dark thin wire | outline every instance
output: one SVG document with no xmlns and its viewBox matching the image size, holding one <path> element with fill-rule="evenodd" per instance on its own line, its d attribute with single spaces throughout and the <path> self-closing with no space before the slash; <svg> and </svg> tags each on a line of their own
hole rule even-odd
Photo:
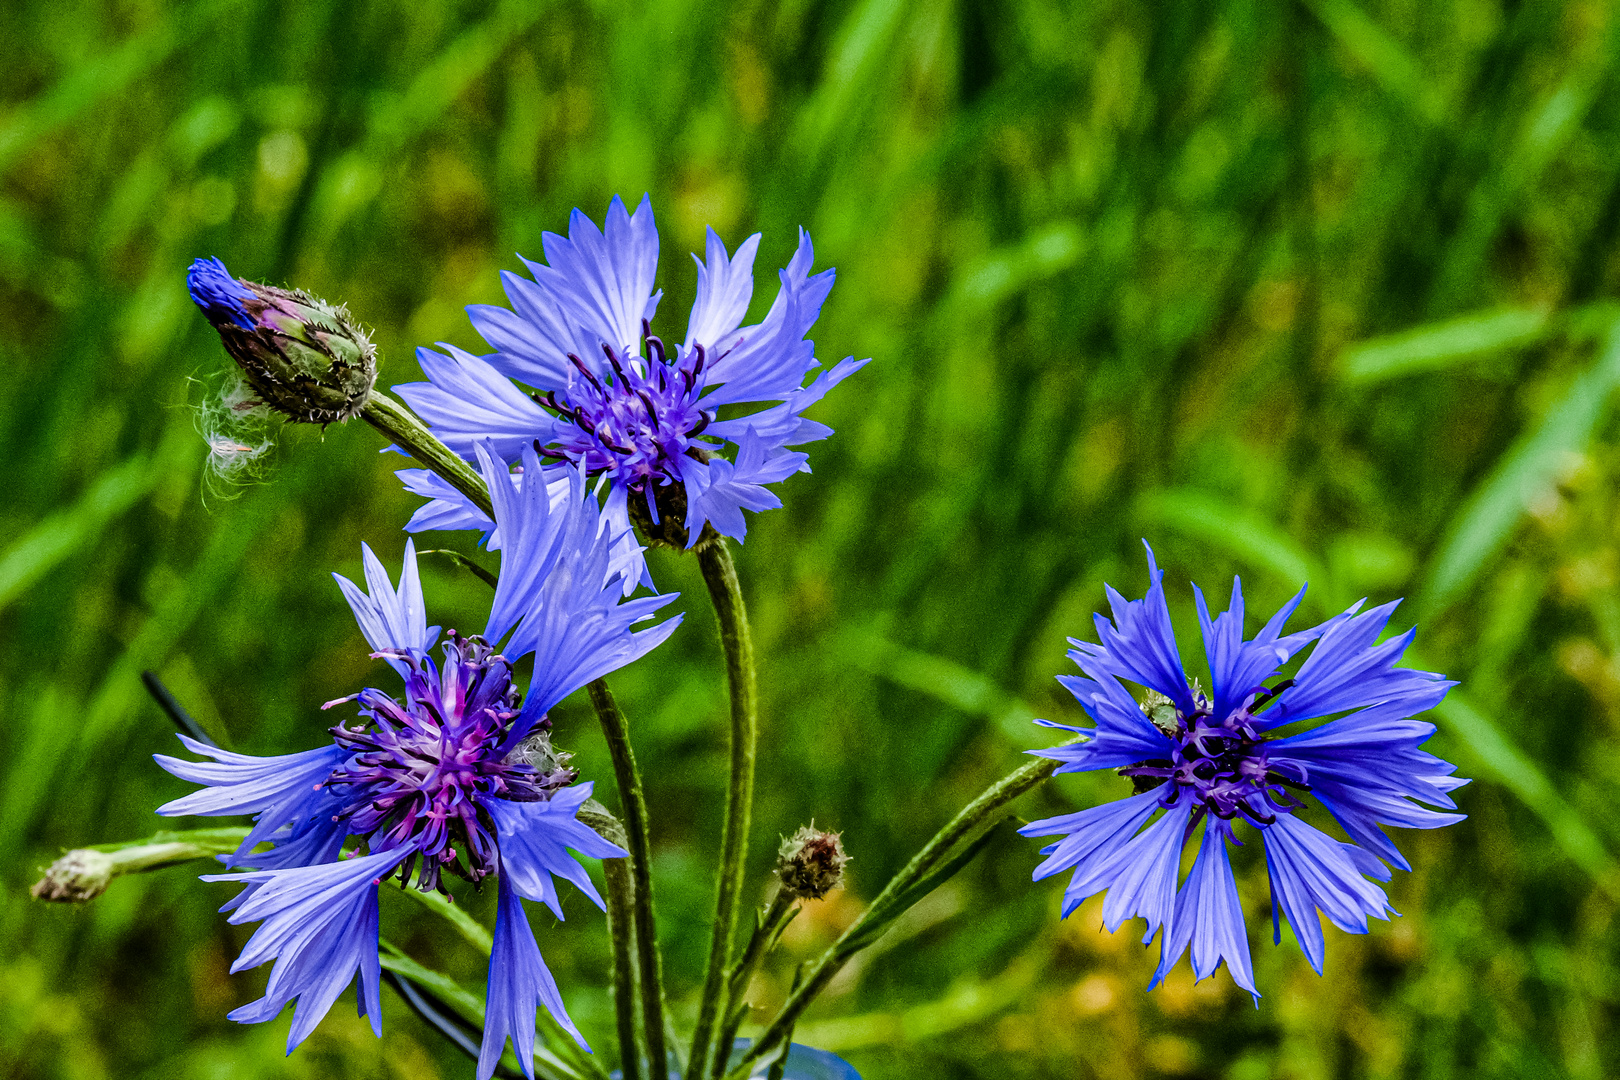
<svg viewBox="0 0 1620 1080">
<path fill-rule="evenodd" d="M 482 1033 L 472 1027 L 451 1014 L 448 1007 L 435 996 L 395 972 L 384 970 L 381 976 L 420 1018 L 474 1061 L 478 1059 Z M 497 1063 L 494 1075 L 507 1080 L 521 1080 L 521 1075 L 502 1063 Z"/>
<path fill-rule="evenodd" d="M 178 703 L 155 672 L 148 670 L 141 673 L 141 679 L 147 690 L 157 704 L 179 730 L 191 738 L 212 748 L 218 748 L 217 742 L 208 735 L 183 706 Z"/>
<path fill-rule="evenodd" d="M 391 971 L 382 971 L 382 979 L 393 988 L 417 1016 L 474 1061 L 478 1060 L 483 1031 L 454 1017 L 444 1002 Z M 195 740 L 216 749 L 217 744 L 173 696 L 158 676 L 153 671 L 142 671 L 141 679 L 148 692 L 177 728 Z M 506 1080 L 522 1080 L 521 1074 L 498 1062 L 494 1074 Z"/>
</svg>

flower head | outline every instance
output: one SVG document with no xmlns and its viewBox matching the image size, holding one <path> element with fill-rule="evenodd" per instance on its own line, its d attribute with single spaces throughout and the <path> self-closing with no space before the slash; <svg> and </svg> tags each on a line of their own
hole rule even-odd
<svg viewBox="0 0 1620 1080">
<path fill-rule="evenodd" d="M 1419 802 L 1454 811 L 1455 767 L 1419 749 L 1435 727 L 1411 718 L 1437 705 L 1453 684 L 1437 674 L 1395 667 L 1415 631 L 1376 644 L 1397 603 L 1362 612 L 1360 604 L 1318 626 L 1285 636 L 1282 628 L 1304 597 L 1303 589 L 1250 640 L 1243 639 L 1244 600 L 1236 580 L 1228 610 L 1211 620 L 1202 593 L 1193 587 L 1212 683 L 1207 693 L 1187 677 L 1178 652 L 1159 571 L 1149 549 L 1150 588 L 1144 600 L 1128 601 L 1109 588 L 1113 620 L 1097 615 L 1098 644 L 1069 639 L 1082 676 L 1059 677 L 1096 724 L 1088 730 L 1043 722 L 1089 736 L 1085 742 L 1034 752 L 1061 761 L 1057 773 L 1111 768 L 1132 781 L 1135 794 L 1119 801 L 1032 823 L 1020 831 L 1027 836 L 1058 836 L 1034 877 L 1073 871 L 1062 905 L 1065 918 L 1089 897 L 1107 890 L 1102 919 L 1111 932 L 1133 916 L 1146 919 L 1145 943 L 1162 930 L 1157 984 L 1191 947 L 1194 975 L 1202 980 L 1225 961 L 1236 983 L 1255 995 L 1246 931 L 1227 848 L 1246 834 L 1262 837 L 1271 885 L 1276 939 L 1286 918 L 1316 971 L 1322 970 L 1324 943 L 1317 912 L 1346 932 L 1366 933 L 1369 918 L 1392 914 L 1383 890 L 1367 879 L 1390 880 L 1387 863 L 1411 869 L 1381 827 L 1434 828 L 1461 820 L 1462 815 L 1424 808 Z M 1325 809 L 1354 842 L 1343 843 L 1305 822 L 1300 815 L 1313 800 Z M 1202 825 L 1195 865 L 1178 889 L 1181 852 Z M 1291 678 L 1283 678 L 1282 667 L 1308 646 L 1312 650 Z M 1330 718 L 1320 726 L 1283 734 L 1297 722 Z M 1121 680 L 1143 687 L 1144 701 L 1134 699 Z"/>
<path fill-rule="evenodd" d="M 345 421 L 358 413 L 373 388 L 376 372 L 375 350 L 364 330 L 354 323 L 344 307 L 330 305 L 298 290 L 287 290 L 234 278 L 218 258 L 197 259 L 188 271 L 187 283 L 191 296 L 212 324 L 258 400 L 290 421 L 325 424 Z"/>
<path fill-rule="evenodd" d="M 232 970 L 278 959 L 264 998 L 230 1014 L 244 1023 L 269 1019 L 298 999 L 288 1050 L 304 1039 L 358 971 L 360 1008 L 379 1030 L 377 892 L 383 878 L 443 891 L 446 872 L 475 882 L 498 878 L 499 901 L 479 1078 L 490 1076 L 509 1035 L 531 1077 L 534 1008 L 541 1003 L 578 1039 L 523 913 L 520 898 L 543 903 L 563 917 L 552 875 L 562 876 L 602 906 L 588 874 L 564 849 L 600 859 L 626 854 L 575 818 L 591 791 L 550 742 L 549 709 L 572 691 L 648 652 L 675 630 L 679 616 L 639 632 L 630 628 L 674 598 L 653 596 L 623 601 L 621 537 L 606 529 L 581 471 L 571 472 L 563 498 L 555 502 L 536 464 L 513 484 L 481 447 L 487 482 L 496 487 L 495 516 L 505 534 L 502 575 L 483 636 L 447 634 L 440 665 L 429 654 L 440 630 L 427 626 L 413 545 L 408 541 L 398 589 L 369 548 L 363 549 L 368 591 L 338 577 L 369 647 L 404 678 L 399 695 L 369 687 L 325 706 L 359 703 L 359 723 L 334 725 L 330 745 L 280 758 L 250 758 L 182 738 L 186 748 L 212 762 L 156 757 L 170 773 L 206 786 L 159 809 L 160 814 L 256 815 L 256 824 L 226 865 L 239 872 L 208 877 L 247 886 L 227 906 L 231 922 L 263 921 Z M 513 681 L 513 662 L 532 654 L 535 669 L 525 696 Z"/>
<path fill-rule="evenodd" d="M 809 899 L 820 899 L 843 884 L 845 870 L 850 860 L 842 845 L 841 834 L 816 829 L 813 824 L 800 828 L 779 847 L 776 871 L 781 887 L 794 897 Z"/>
<path fill-rule="evenodd" d="M 780 275 L 781 290 L 762 323 L 741 326 L 753 291 L 752 267 L 760 236 L 749 237 L 732 256 L 711 229 L 685 340 L 677 346 L 654 335 L 651 324 L 662 293 L 653 292 L 659 240 L 648 199 L 631 215 L 615 197 L 602 230 L 576 209 L 567 236 L 544 234 L 545 263 L 527 263 L 534 279 L 503 274 L 510 307 L 472 306 L 468 315 L 495 353 L 479 357 L 445 344 L 443 353 L 421 348 L 417 355 L 428 381 L 395 387 L 446 444 L 471 460 L 475 444 L 489 439 L 501 461 L 516 465 L 524 448 L 536 447 L 547 469 L 574 466 L 607 480 L 606 512 L 614 522 L 628 524 L 632 515 L 648 538 L 689 547 L 701 541 L 707 527 L 741 540 L 747 530 L 743 512 L 777 507 L 781 500 L 765 486 L 807 469 L 807 454 L 788 448 L 825 438 L 832 430 L 801 414 L 866 361 L 845 360 L 804 383 L 818 364 L 808 334 L 833 283 L 833 271 L 810 275 L 814 249 L 802 230 L 797 253 Z M 432 497 L 407 528 L 475 527 L 488 531 L 493 524 L 465 500 L 412 469 L 400 473 L 410 490 Z"/>
</svg>

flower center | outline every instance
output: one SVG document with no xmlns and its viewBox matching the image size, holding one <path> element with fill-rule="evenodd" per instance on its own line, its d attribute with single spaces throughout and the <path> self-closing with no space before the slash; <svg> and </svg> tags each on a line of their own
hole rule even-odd
<svg viewBox="0 0 1620 1080">
<path fill-rule="evenodd" d="M 589 472 L 609 471 L 632 490 L 645 491 L 652 485 L 665 486 L 681 479 L 676 463 L 682 455 L 700 456 L 709 444 L 693 441 L 714 418 L 699 407 L 697 400 L 704 390 L 703 372 L 708 358 L 702 344 L 670 357 L 660 339 L 650 334 L 644 322 L 644 339 L 651 359 L 619 354 L 609 345 L 602 346 L 613 375 L 600 379 L 576 354 L 568 354 L 576 374 L 561 401 L 554 390 L 535 399 L 572 422 L 548 447 L 537 446 L 538 452 L 585 465 Z"/>
<path fill-rule="evenodd" d="M 404 704 L 373 688 L 356 695 L 368 724 L 362 728 L 332 727 L 336 742 L 356 752 L 325 781 L 345 805 L 334 818 L 348 818 L 350 832 L 367 835 L 373 851 L 414 843 L 422 860 L 416 883 L 423 892 L 438 888 L 444 868 L 477 882 L 498 868 L 495 828 L 483 801 L 491 797 L 527 802 L 545 800 L 577 775 L 549 745 L 548 721 L 509 753 L 502 750 L 519 710 L 519 695 L 511 683 L 512 666 L 479 637 L 463 638 L 450 631 L 442 672 L 423 654 L 392 654 L 410 664 Z M 408 882 L 418 855 L 410 856 L 400 868 L 401 884 Z"/>
<path fill-rule="evenodd" d="M 1304 805 L 1292 792 L 1309 792 L 1308 776 L 1295 762 L 1270 760 L 1267 737 L 1257 731 L 1254 712 L 1291 684 L 1291 679 L 1272 689 L 1262 688 L 1221 720 L 1215 720 L 1209 699 L 1194 687 L 1195 711 L 1189 717 L 1156 693 L 1142 706 L 1144 712 L 1174 744 L 1168 757 L 1146 760 L 1118 770 L 1120 775 L 1131 777 L 1138 793 L 1163 786 L 1159 801 L 1166 807 L 1174 806 L 1185 793 L 1197 801 L 1195 821 L 1207 812 L 1227 822 L 1240 815 L 1259 825 L 1273 824 L 1278 814 L 1291 813 Z"/>
</svg>

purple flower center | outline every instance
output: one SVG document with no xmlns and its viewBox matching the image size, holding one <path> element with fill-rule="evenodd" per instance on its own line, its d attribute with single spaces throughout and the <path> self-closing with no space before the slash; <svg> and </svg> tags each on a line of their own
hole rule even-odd
<svg viewBox="0 0 1620 1080">
<path fill-rule="evenodd" d="M 1166 807 L 1174 806 L 1185 793 L 1199 803 L 1188 830 L 1207 812 L 1226 822 L 1240 815 L 1257 825 L 1273 824 L 1279 814 L 1291 813 L 1304 805 L 1292 792 L 1309 792 L 1308 776 L 1297 762 L 1270 760 L 1267 738 L 1255 726 L 1255 712 L 1291 684 L 1291 679 L 1272 689 L 1261 688 L 1221 720 L 1215 720 L 1209 698 L 1194 690 L 1195 711 L 1190 717 L 1167 703 L 1144 705 L 1144 710 L 1173 745 L 1168 757 L 1146 760 L 1118 770 L 1121 775 L 1131 777 L 1140 792 L 1163 786 L 1159 802 Z"/>
<path fill-rule="evenodd" d="M 563 766 L 567 756 L 550 751 L 546 720 L 514 749 L 510 725 L 519 714 L 519 696 L 511 681 L 512 666 L 479 637 L 463 638 L 450 631 L 442 672 L 422 653 L 386 653 L 409 663 L 405 704 L 369 687 L 355 696 L 370 724 L 357 730 L 338 725 L 330 730 L 338 744 L 357 751 L 324 782 L 345 804 L 333 819 L 347 818 L 350 832 L 367 835 L 371 851 L 387 850 L 409 843 L 418 848 L 399 871 L 402 883 L 408 883 L 418 854 L 422 860 L 416 883 L 423 892 L 440 887 L 440 872 L 446 868 L 475 882 L 499 869 L 495 830 L 484 800 L 541 801 L 574 780 L 575 772 Z"/>
<path fill-rule="evenodd" d="M 651 488 L 681 481 L 678 461 L 684 454 L 698 458 L 713 445 L 695 439 L 715 417 L 699 407 L 698 400 L 705 388 L 704 371 L 708 358 L 702 344 L 670 356 L 661 340 L 648 332 L 644 321 L 644 337 L 650 357 L 620 356 L 610 345 L 602 348 L 613 374 L 600 378 L 575 354 L 567 356 L 576 372 L 561 401 L 554 391 L 535 398 L 572 423 L 561 427 L 551 446 L 536 446 L 538 452 L 582 464 L 592 473 L 608 471 L 630 490 L 645 493 L 655 521 L 657 517 Z"/>
</svg>

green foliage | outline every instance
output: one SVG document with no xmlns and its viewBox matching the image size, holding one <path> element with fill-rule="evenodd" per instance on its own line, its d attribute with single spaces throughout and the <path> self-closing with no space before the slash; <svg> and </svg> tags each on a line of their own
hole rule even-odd
<svg viewBox="0 0 1620 1080">
<path fill-rule="evenodd" d="M 1140 592 L 1144 535 L 1165 566 L 1183 642 L 1194 640 L 1189 578 L 1218 593 L 1241 572 L 1254 612 L 1280 605 L 1309 576 L 1315 614 L 1410 595 L 1423 665 L 1460 679 L 1431 746 L 1471 775 L 1460 827 L 1399 837 L 1415 868 L 1389 885 L 1400 919 L 1362 938 L 1330 933 L 1326 977 L 1313 975 L 1290 939 L 1273 948 L 1259 853 L 1238 860 L 1263 994 L 1258 1011 L 1224 974 L 1144 992 L 1157 953 L 1099 932 L 1095 905 L 1058 924 L 1059 883 L 1028 884 L 1035 845 L 1001 835 L 846 967 L 797 1030 L 876 1077 L 1599 1077 L 1618 1073 L 1615 762 L 1620 750 L 1620 439 L 1615 416 L 1620 223 L 1620 12 L 1612 2 L 1173 0 L 1154 5 L 1036 0 L 555 3 L 20 0 L 0 7 L 0 589 L 0 1074 L 45 1077 L 467 1076 L 472 1070 L 389 994 L 381 1042 L 341 1004 L 299 1052 L 282 1057 L 286 1021 L 239 1028 L 224 1013 L 259 994 L 266 972 L 227 973 L 246 934 L 214 911 L 229 893 L 180 867 L 124 878 L 80 909 L 29 903 L 23 892 L 61 849 L 149 836 L 152 808 L 186 788 L 149 761 L 176 744 L 138 677 L 154 668 L 204 725 L 247 753 L 313 746 L 330 720 L 317 707 L 379 676 L 328 573 L 357 574 L 361 538 L 395 563 L 412 508 L 370 428 L 282 429 L 245 487 L 210 480 L 195 405 L 219 399 L 226 357 L 184 293 L 187 263 L 217 254 L 238 274 L 340 300 L 376 333 L 384 387 L 417 378 L 410 350 L 439 340 L 479 348 L 461 307 L 501 301 L 500 280 L 578 205 L 598 217 L 612 194 L 650 193 L 664 234 L 662 329 L 678 333 L 707 223 L 732 244 L 763 229 L 758 314 L 802 224 L 840 277 L 815 334 L 821 358 L 876 357 L 814 413 L 837 429 L 737 553 L 760 659 L 761 755 L 750 877 L 763 890 L 776 837 L 810 820 L 841 831 L 853 859 L 848 890 L 802 912 L 752 985 L 770 1007 L 952 813 L 1044 739 L 1029 715 L 1076 723 L 1080 710 L 1056 684 L 1067 636 L 1089 636 L 1104 582 Z M 652 571 L 690 616 L 660 654 L 612 679 L 646 771 L 670 1005 L 689 1026 L 704 958 L 724 789 L 726 702 L 712 622 L 693 560 L 657 552 Z M 581 1029 L 604 1051 L 614 1030 L 604 918 L 570 892 L 565 923 L 535 911 L 536 932 Z M 383 936 L 478 1000 L 485 959 L 433 911 L 385 894 Z M 435 622 L 477 629 L 489 589 L 447 560 L 422 562 Z M 608 756 L 583 697 L 556 710 L 557 737 L 612 804 Z M 1119 795 L 1125 780 L 1063 776 L 1013 806 L 1033 818 Z M 494 898 L 466 891 L 456 908 L 488 927 Z M 422 545 L 471 551 L 468 536 L 437 534 Z"/>
</svg>

